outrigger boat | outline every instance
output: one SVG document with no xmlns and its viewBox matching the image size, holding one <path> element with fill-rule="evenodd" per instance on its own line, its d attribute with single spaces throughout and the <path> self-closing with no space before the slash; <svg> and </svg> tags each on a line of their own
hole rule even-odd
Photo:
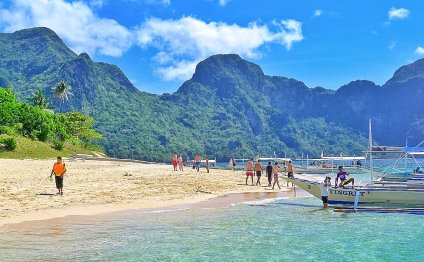
<svg viewBox="0 0 424 262">
<path fill-rule="evenodd" d="M 378 204 L 378 203 L 387 204 L 424 205 L 424 176 L 420 177 L 414 177 L 406 182 L 396 182 L 388 183 L 387 181 L 383 182 L 379 182 L 377 181 L 368 185 L 342 188 L 333 188 L 329 189 L 329 195 L 328 200 L 329 204 L 340 204 L 344 205 L 349 204 L 351 205 L 355 203 L 356 198 L 358 198 L 357 203 Z M 284 177 L 284 179 L 303 189 L 319 199 L 321 198 L 321 183 L 297 178 L 288 178 Z"/>
<path fill-rule="evenodd" d="M 365 185 L 361 186 L 334 188 L 329 189 L 328 204 L 352 204 L 356 210 L 357 205 L 362 203 L 371 204 L 384 204 L 417 205 L 424 206 L 424 175 L 417 174 L 402 181 L 398 180 L 388 180 L 382 179 L 375 181 L 373 175 L 373 161 L 372 154 L 369 154 L 371 177 L 371 182 Z M 318 198 L 321 198 L 321 183 L 302 179 L 282 177 L 286 180 L 303 189 Z M 372 146 L 371 120 L 369 126 L 369 147 L 371 152 Z"/>
</svg>

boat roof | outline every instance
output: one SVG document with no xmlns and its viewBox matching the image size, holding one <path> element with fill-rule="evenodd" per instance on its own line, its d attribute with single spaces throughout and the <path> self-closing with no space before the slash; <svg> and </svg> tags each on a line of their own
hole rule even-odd
<svg viewBox="0 0 424 262">
<path fill-rule="evenodd" d="M 405 153 L 416 155 L 423 155 L 424 153 L 424 147 L 404 147 L 402 151 Z"/>
<path fill-rule="evenodd" d="M 344 157 L 346 156 L 339 156 L 335 157 L 322 157 L 322 159 L 327 160 L 335 160 L 344 161 L 361 160 L 365 160 L 365 157 L 355 156 L 352 157 L 348 156 Z"/>
<path fill-rule="evenodd" d="M 348 157 L 338 156 L 336 157 L 331 157 L 313 158 L 304 159 L 302 160 L 314 161 L 331 161 L 329 160 L 338 161 L 346 161 L 361 160 L 365 160 L 365 157 L 361 157 L 357 156 L 353 157 Z M 301 160 L 302 159 L 295 159 L 297 160 Z"/>
</svg>

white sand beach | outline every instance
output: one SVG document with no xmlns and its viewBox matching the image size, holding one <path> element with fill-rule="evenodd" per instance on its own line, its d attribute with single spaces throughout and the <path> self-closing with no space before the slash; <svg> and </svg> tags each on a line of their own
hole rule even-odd
<svg viewBox="0 0 424 262">
<path fill-rule="evenodd" d="M 55 195 L 56 191 L 54 180 L 50 180 L 49 176 L 54 160 L 22 160 L 0 159 L 0 225 L 35 220 L 40 220 L 71 215 L 91 215 L 122 210 L 150 208 L 156 208 L 200 202 L 214 197 L 230 193 L 257 192 L 272 192 L 266 185 L 266 176 L 261 177 L 262 186 L 246 186 L 244 173 L 212 169 L 209 174 L 203 169 L 198 173 L 190 168 L 183 172 L 174 172 L 171 165 L 147 164 L 105 161 L 75 160 L 65 160 L 67 172 L 64 178 L 64 196 Z M 287 187 L 282 187 L 282 191 L 288 191 Z"/>
</svg>

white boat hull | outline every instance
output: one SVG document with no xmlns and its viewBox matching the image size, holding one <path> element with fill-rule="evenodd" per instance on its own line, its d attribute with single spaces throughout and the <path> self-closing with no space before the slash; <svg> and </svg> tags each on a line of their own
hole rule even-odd
<svg viewBox="0 0 424 262">
<path fill-rule="evenodd" d="M 329 199 L 328 197 L 329 204 L 354 204 L 356 192 L 359 191 L 360 193 L 359 203 L 371 203 L 394 204 L 420 205 L 424 205 L 424 189 L 411 188 L 403 187 L 405 188 L 396 187 L 398 188 L 388 187 L 384 188 L 372 187 L 357 187 L 353 188 L 333 188 L 329 189 Z M 283 178 L 298 186 L 321 200 L 320 183 L 294 178 Z"/>
</svg>

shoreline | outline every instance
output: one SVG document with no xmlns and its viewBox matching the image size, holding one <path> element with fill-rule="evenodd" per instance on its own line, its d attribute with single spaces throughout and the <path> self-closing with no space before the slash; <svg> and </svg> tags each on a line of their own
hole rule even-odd
<svg viewBox="0 0 424 262">
<path fill-rule="evenodd" d="M 218 195 L 211 195 L 207 196 L 203 195 L 196 198 L 191 198 L 165 201 L 152 204 L 147 201 L 139 201 L 131 203 L 116 205 L 85 206 L 73 207 L 62 210 L 49 210 L 33 212 L 22 216 L 11 219 L 0 221 L 0 229 L 6 232 L 11 229 L 16 230 L 23 229 L 27 229 L 28 225 L 33 225 L 34 222 L 45 224 L 53 221 L 53 223 L 59 219 L 63 219 L 69 222 L 76 221 L 86 221 L 94 216 L 111 217 L 117 214 L 135 212 L 147 212 L 174 211 L 190 209 L 203 209 L 226 208 L 239 204 L 270 199 L 293 198 L 304 198 L 310 196 L 307 192 L 301 189 L 296 189 L 297 193 L 294 195 L 294 191 L 289 188 L 284 188 L 280 191 L 272 191 L 266 192 L 262 191 L 240 192 L 229 192 Z"/>
<path fill-rule="evenodd" d="M 22 160 L 0 159 L 0 212 L 0 228 L 6 225 L 16 224 L 28 221 L 45 220 L 70 216 L 87 216 L 110 213 L 128 210 L 141 210 L 183 206 L 201 205 L 214 198 L 221 200 L 230 194 L 246 193 L 245 198 L 249 194 L 254 198 L 255 194 L 262 197 L 266 195 L 270 198 L 274 193 L 287 194 L 291 189 L 284 187 L 284 183 L 281 179 L 282 190 L 273 191 L 265 186 L 246 186 L 244 173 L 225 170 L 212 170 L 209 174 L 203 170 L 196 172 L 191 169 L 187 169 L 183 172 L 174 172 L 171 165 L 161 165 L 137 163 L 119 163 L 108 161 L 98 161 L 68 160 L 66 163 L 68 171 L 64 179 L 64 196 L 55 195 L 54 180 L 50 182 L 47 178 L 54 160 Z M 267 184 L 265 177 L 262 177 L 262 184 Z M 228 198 L 233 200 L 235 196 Z"/>
</svg>

